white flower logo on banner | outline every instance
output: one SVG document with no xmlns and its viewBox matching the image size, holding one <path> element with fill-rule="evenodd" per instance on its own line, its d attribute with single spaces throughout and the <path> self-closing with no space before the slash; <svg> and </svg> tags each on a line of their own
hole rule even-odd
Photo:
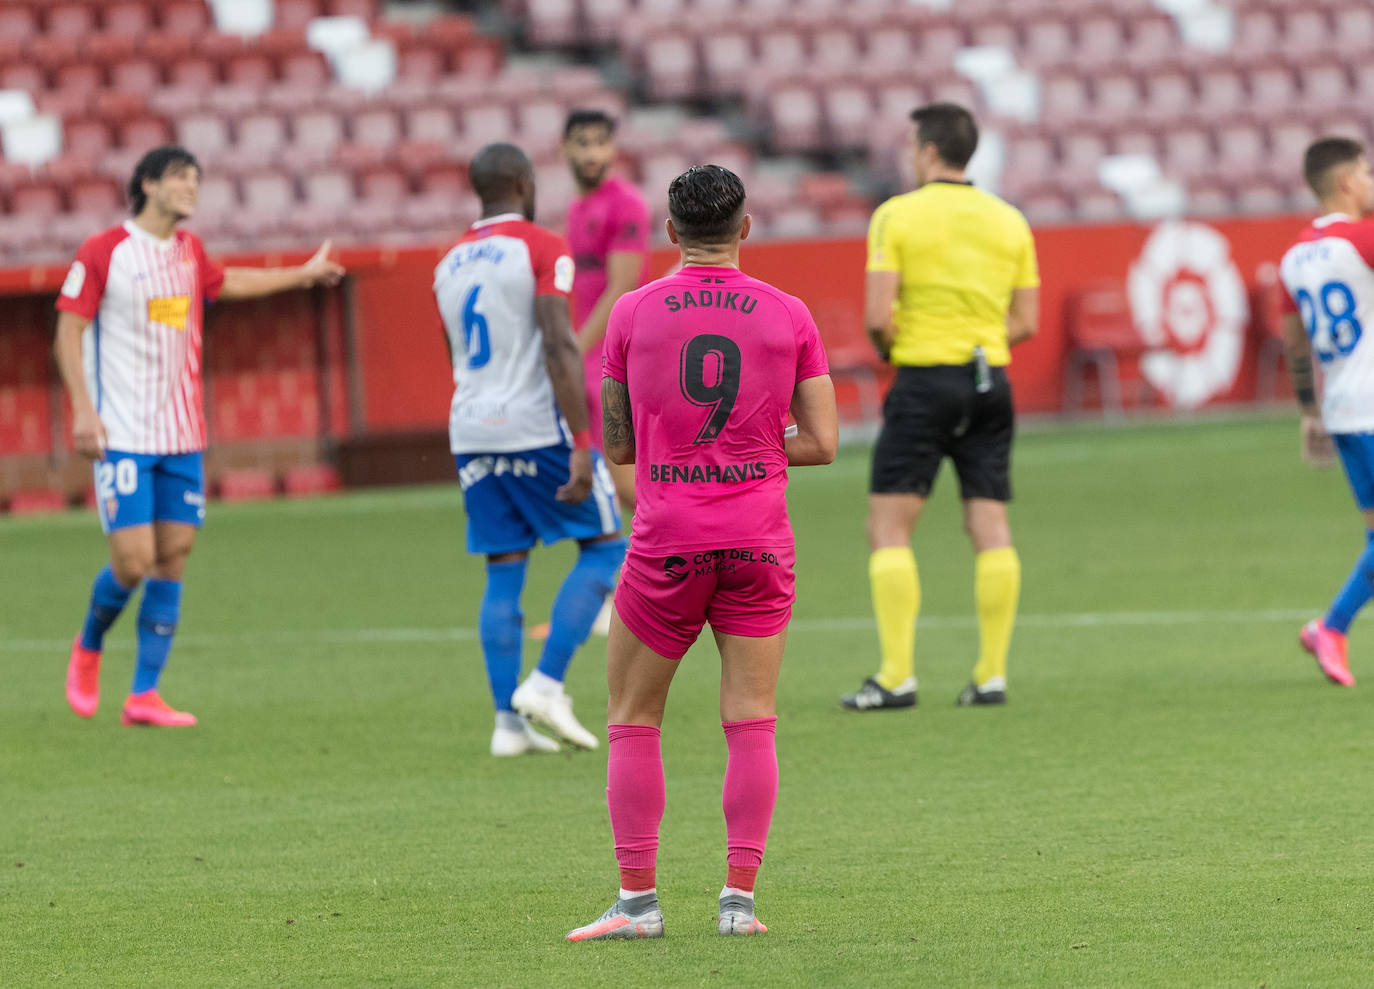
<svg viewBox="0 0 1374 989">
<path fill-rule="evenodd" d="M 1209 225 L 1185 221 L 1164 221 L 1153 230 L 1129 271 L 1127 287 L 1134 323 L 1148 349 L 1140 364 L 1144 378 L 1175 407 L 1193 410 L 1233 387 L 1241 364 L 1249 309 L 1247 293 L 1225 237 Z"/>
</svg>

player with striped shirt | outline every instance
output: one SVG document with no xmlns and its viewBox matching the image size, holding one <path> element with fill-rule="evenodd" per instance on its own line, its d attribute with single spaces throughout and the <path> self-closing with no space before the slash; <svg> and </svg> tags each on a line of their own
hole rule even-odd
<svg viewBox="0 0 1374 989">
<path fill-rule="evenodd" d="M 123 724 L 195 725 L 195 716 L 168 707 L 157 690 L 180 616 L 184 567 L 206 510 L 202 454 L 207 442 L 202 395 L 203 303 L 220 299 L 245 299 L 339 281 L 344 269 L 328 259 L 328 242 L 302 266 L 268 269 L 223 267 L 208 259 L 199 238 L 178 226 L 194 213 L 201 171 L 195 157 L 183 148 L 169 146 L 151 150 L 137 163 L 128 188 L 134 218 L 90 238 L 80 247 L 60 291 L 55 349 L 57 364 L 72 405 L 74 449 L 94 462 L 97 504 L 111 559 L 96 577 L 83 627 L 73 643 L 67 673 L 66 698 L 78 716 L 93 717 L 99 703 L 99 672 L 104 636 L 141 584 L 137 660 L 132 689 L 121 711 Z"/>
</svg>

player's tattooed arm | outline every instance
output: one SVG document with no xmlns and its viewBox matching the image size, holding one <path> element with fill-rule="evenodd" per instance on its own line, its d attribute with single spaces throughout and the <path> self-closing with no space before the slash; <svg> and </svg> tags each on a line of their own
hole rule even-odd
<svg viewBox="0 0 1374 989">
<path fill-rule="evenodd" d="M 611 462 L 622 465 L 635 463 L 636 450 L 628 386 L 612 377 L 603 377 L 601 386 L 603 442 L 605 454 Z"/>
<path fill-rule="evenodd" d="M 1286 364 L 1295 395 L 1304 414 L 1317 416 L 1315 386 L 1315 375 L 1312 359 L 1311 347 L 1300 317 L 1295 314 L 1286 314 L 1283 319 Z"/>
</svg>

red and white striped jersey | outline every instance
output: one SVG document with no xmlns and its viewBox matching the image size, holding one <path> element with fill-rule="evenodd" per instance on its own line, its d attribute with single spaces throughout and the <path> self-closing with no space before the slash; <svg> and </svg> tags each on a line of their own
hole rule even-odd
<svg viewBox="0 0 1374 989">
<path fill-rule="evenodd" d="M 1364 337 L 1364 326 L 1374 327 L 1374 220 L 1352 218 L 1339 213 L 1316 218 L 1282 258 L 1279 271 L 1288 295 L 1286 311 L 1299 314 L 1323 372 L 1322 415 L 1324 427 L 1331 433 L 1360 433 L 1374 431 L 1374 339 Z"/>
<path fill-rule="evenodd" d="M 451 449 L 455 453 L 500 453 L 538 449 L 571 440 L 557 404 L 545 364 L 541 332 L 535 321 L 535 296 L 555 294 L 568 297 L 573 287 L 574 267 L 567 241 L 511 212 L 475 223 L 435 268 L 434 291 L 452 350 L 455 390 L 450 416 Z"/>
<path fill-rule="evenodd" d="M 82 338 L 86 383 L 106 431 L 108 449 L 131 453 L 170 454 L 199 451 L 207 445 L 202 393 L 202 342 L 203 302 L 215 300 L 224 282 L 224 268 L 208 260 L 197 236 L 181 229 L 164 241 L 129 221 L 89 238 L 79 249 L 58 297 L 57 308 L 93 320 Z"/>
</svg>

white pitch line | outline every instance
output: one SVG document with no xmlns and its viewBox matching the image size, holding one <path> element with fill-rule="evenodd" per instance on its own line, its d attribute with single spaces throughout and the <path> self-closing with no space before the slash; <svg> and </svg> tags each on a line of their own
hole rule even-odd
<svg viewBox="0 0 1374 989">
<path fill-rule="evenodd" d="M 313 645 L 365 645 L 419 643 L 427 644 L 477 641 L 478 630 L 465 627 L 337 629 L 259 631 L 234 634 L 190 634 L 177 637 L 178 645 L 193 647 L 227 647 Z M 1017 617 L 1017 627 L 1056 629 L 1300 622 L 1312 616 L 1318 609 L 1272 609 L 1245 611 L 1207 610 L 1025 614 Z M 803 618 L 790 622 L 791 631 L 826 633 L 865 631 L 873 628 L 873 618 L 863 617 Z M 0 652 L 65 652 L 70 646 L 71 639 L 0 639 Z M 957 616 L 922 616 L 919 621 L 921 628 L 962 629 L 977 627 L 974 615 Z M 111 649 L 129 648 L 131 643 L 111 642 Z"/>
</svg>

